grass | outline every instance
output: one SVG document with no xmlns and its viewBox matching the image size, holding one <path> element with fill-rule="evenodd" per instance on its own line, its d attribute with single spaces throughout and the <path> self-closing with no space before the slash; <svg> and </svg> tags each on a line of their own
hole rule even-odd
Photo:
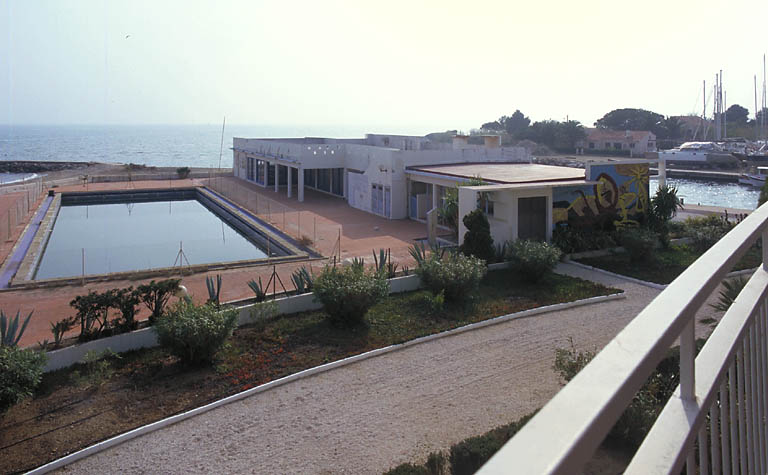
<svg viewBox="0 0 768 475">
<path fill-rule="evenodd" d="M 576 261 L 584 264 L 642 280 L 662 284 L 669 284 L 703 254 L 686 245 L 673 245 L 666 249 L 656 249 L 655 254 L 655 259 L 636 263 L 630 262 L 628 253 L 618 253 L 605 256 L 579 259 Z M 753 246 L 734 267 L 733 271 L 748 269 L 756 267 L 762 262 L 760 250 Z"/>
<path fill-rule="evenodd" d="M 12 408 L 0 421 L 0 473 L 24 471 L 118 434 L 302 370 L 349 356 L 505 314 L 541 306 L 619 292 L 615 289 L 574 278 L 552 274 L 535 286 L 517 281 L 511 270 L 491 271 L 483 282 L 472 303 L 465 306 L 449 306 L 437 313 L 426 290 L 392 295 L 371 309 L 366 317 L 367 325 L 351 330 L 342 330 L 329 325 L 322 310 L 277 317 L 238 329 L 219 353 L 214 367 L 186 367 L 161 348 L 145 349 L 122 354 L 120 358 L 107 358 L 46 374 L 35 397 Z"/>
</svg>

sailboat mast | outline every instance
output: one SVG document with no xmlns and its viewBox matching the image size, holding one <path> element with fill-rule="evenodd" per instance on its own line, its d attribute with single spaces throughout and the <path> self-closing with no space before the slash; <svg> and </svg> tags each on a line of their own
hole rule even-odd
<svg viewBox="0 0 768 475">
<path fill-rule="evenodd" d="M 759 140 L 758 121 L 758 109 L 757 94 L 757 90 L 756 75 L 754 75 L 754 94 L 755 116 L 755 140 Z"/>
</svg>

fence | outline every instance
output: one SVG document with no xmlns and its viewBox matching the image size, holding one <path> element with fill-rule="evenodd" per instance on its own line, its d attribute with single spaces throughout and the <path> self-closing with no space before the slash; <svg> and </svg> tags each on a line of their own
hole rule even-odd
<svg viewBox="0 0 768 475">
<path fill-rule="evenodd" d="M 12 238 L 15 228 L 22 223 L 27 215 L 35 206 L 38 200 L 45 190 L 42 179 L 40 178 L 24 184 L 6 186 L 0 187 L 0 241 L 6 241 Z"/>
<path fill-rule="evenodd" d="M 680 473 L 685 465 L 687 473 L 766 473 L 768 469 L 768 269 L 768 207 L 767 203 L 756 210 L 696 261 L 658 296 L 621 332 L 512 439 L 481 469 L 480 474 L 508 473 L 512 468 L 520 473 L 577 473 L 590 457 L 675 340 L 680 340 L 680 382 L 624 473 L 631 474 Z M 694 328 L 697 311 L 738 260 L 762 236 L 763 266 L 757 269 L 697 355 Z"/>
<path fill-rule="evenodd" d="M 230 177 L 221 177 L 202 180 L 206 186 L 251 212 L 259 218 L 301 243 L 309 246 L 322 255 L 331 258 L 335 257 L 340 260 L 341 252 L 342 225 L 310 211 L 297 210 L 283 203 L 268 197 L 269 189 L 262 190 L 258 187 Z"/>
</svg>

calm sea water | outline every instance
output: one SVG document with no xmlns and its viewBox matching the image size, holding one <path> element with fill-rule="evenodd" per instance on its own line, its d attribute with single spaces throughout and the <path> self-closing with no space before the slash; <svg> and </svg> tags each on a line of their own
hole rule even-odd
<svg viewBox="0 0 768 475">
<path fill-rule="evenodd" d="M 14 126 L 0 125 L 0 160 L 87 161 L 114 163 L 131 163 L 158 166 L 218 167 L 221 142 L 221 124 L 204 125 L 102 126 Z M 232 137 L 301 137 L 306 136 L 363 137 L 365 133 L 388 130 L 372 130 L 366 127 L 227 125 L 224 132 L 224 147 L 221 156 L 221 167 L 232 167 Z M 680 194 L 687 203 L 749 209 L 755 209 L 759 190 L 739 184 L 677 179 L 668 179 L 679 188 Z M 651 179 L 651 191 L 656 189 L 656 179 Z M 400 131 L 400 132 L 422 134 L 428 131 Z"/>
<path fill-rule="evenodd" d="M 684 199 L 684 203 L 726 207 L 744 209 L 756 209 L 760 192 L 758 188 L 736 183 L 727 183 L 711 181 L 681 179 L 677 178 L 668 178 L 667 183 L 678 187 L 678 196 Z M 658 178 L 650 178 L 650 193 L 654 193 L 658 186 Z"/>
<path fill-rule="evenodd" d="M 222 133 L 222 124 L 204 125 L 100 126 L 16 126 L 0 125 L 0 160 L 87 161 L 114 163 L 129 163 L 160 166 L 218 167 Z M 299 137 L 308 136 L 363 137 L 365 133 L 372 131 L 361 127 L 341 127 L 299 126 L 295 127 L 226 125 L 224 132 L 224 145 L 221 157 L 221 167 L 232 167 L 232 145 L 234 136 L 254 138 L 261 137 Z"/>
<path fill-rule="evenodd" d="M 36 274 L 36 279 L 76 276 L 82 275 L 83 252 L 85 257 L 85 274 L 95 274 L 173 266 L 178 255 L 181 241 L 185 256 L 190 264 L 210 263 L 263 258 L 266 254 L 197 201 L 193 200 L 175 201 L 62 206 Z"/>
</svg>

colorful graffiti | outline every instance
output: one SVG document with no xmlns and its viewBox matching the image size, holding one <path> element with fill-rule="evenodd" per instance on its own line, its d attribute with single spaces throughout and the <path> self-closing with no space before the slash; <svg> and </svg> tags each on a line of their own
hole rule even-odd
<svg viewBox="0 0 768 475">
<path fill-rule="evenodd" d="M 639 164 L 609 164 L 592 166 L 590 173 L 593 184 L 574 187 L 555 188 L 553 199 L 553 224 L 564 223 L 579 228 L 586 227 L 604 229 L 637 225 L 648 208 L 649 188 L 649 167 L 647 163 Z"/>
</svg>

